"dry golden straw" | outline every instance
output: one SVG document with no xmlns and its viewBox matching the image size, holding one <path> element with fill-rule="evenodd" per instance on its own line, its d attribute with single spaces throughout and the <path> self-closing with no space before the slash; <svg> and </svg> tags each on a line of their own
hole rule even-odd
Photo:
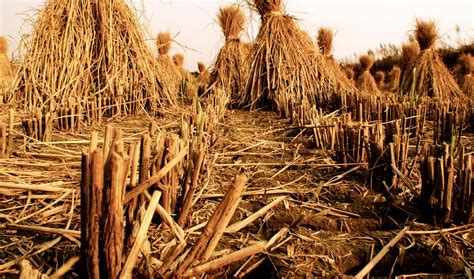
<svg viewBox="0 0 474 279">
<path fill-rule="evenodd" d="M 377 86 L 379 89 L 380 90 L 384 90 L 385 88 L 385 73 L 382 71 L 377 71 L 375 74 L 374 78 L 377 84 Z"/>
<path fill-rule="evenodd" d="M 458 59 L 459 75 L 458 73 L 459 79 L 459 84 L 462 90 L 467 96 L 471 98 L 474 97 L 474 75 L 473 77 L 474 69 L 474 57 L 473 57 L 469 54 L 462 54 Z"/>
<path fill-rule="evenodd" d="M 33 26 L 33 31 L 28 41 L 22 42 L 27 45 L 26 52 L 20 64 L 19 72 L 15 81 L 16 94 L 24 104 L 25 108 L 39 107 L 53 112 L 60 104 L 72 101 L 80 102 L 96 97 L 112 97 L 118 104 L 125 99 L 139 103 L 139 107 L 152 111 L 159 106 L 173 105 L 176 99 L 163 89 L 168 85 L 158 79 L 156 73 L 156 60 L 146 44 L 143 31 L 134 12 L 122 0 L 86 1 L 71 0 L 73 1 L 48 1 Z"/>
<path fill-rule="evenodd" d="M 217 21 L 224 35 L 225 39 L 224 45 L 218 54 L 211 74 L 210 84 L 222 89 L 225 93 L 229 95 L 233 103 L 237 103 L 242 100 L 246 82 L 248 77 L 249 60 L 248 59 L 250 51 L 248 47 L 241 41 L 240 37 L 245 27 L 246 19 L 239 6 L 231 5 L 232 6 L 221 7 L 217 17 Z"/>
<path fill-rule="evenodd" d="M 435 23 L 420 20 L 416 20 L 416 29 L 414 33 L 420 47 L 421 51 L 420 55 L 413 64 L 411 72 L 405 72 L 404 81 L 402 85 L 402 92 L 408 95 L 426 96 L 441 100 L 458 100 L 465 98 L 465 94 L 461 90 L 459 86 L 439 56 L 435 48 L 435 44 L 438 37 Z"/>
<path fill-rule="evenodd" d="M 335 60 L 332 55 L 333 47 L 333 31 L 328 28 L 323 27 L 318 30 L 317 44 L 322 55 L 322 60 L 324 63 L 324 67 L 328 76 L 332 80 L 331 84 L 335 87 L 335 92 L 340 93 L 352 92 L 356 91 L 354 84 L 347 75 L 341 68 L 340 66 Z"/>
<path fill-rule="evenodd" d="M 362 72 L 359 76 L 357 82 L 357 86 L 361 91 L 372 92 L 379 92 L 376 81 L 370 72 L 370 70 L 372 67 L 374 62 L 372 57 L 369 55 L 364 55 L 359 58 L 360 66 Z"/>
<path fill-rule="evenodd" d="M 401 69 L 400 67 L 395 65 L 396 66 L 393 66 L 387 77 L 388 81 L 386 85 L 387 92 L 388 91 L 393 92 L 397 92 L 399 88 L 401 75 Z"/>
<path fill-rule="evenodd" d="M 8 48 L 8 43 L 5 37 L 1 36 L 0 37 L 0 90 L 4 88 L 8 88 L 10 85 L 11 81 L 13 77 L 14 71 L 13 67 L 10 61 L 7 56 Z M 0 102 L 2 98 L 1 93 L 0 92 Z"/>
<path fill-rule="evenodd" d="M 245 104 L 253 108 L 263 108 L 277 110 L 283 118 L 291 116 L 294 106 L 307 101 L 311 104 L 315 104 L 324 99 L 324 95 L 336 88 L 325 69 L 323 59 L 309 35 L 300 29 L 296 23 L 295 18 L 284 13 L 281 1 L 271 0 L 272 1 L 254 0 L 253 4 L 261 17 L 261 26 L 254 45 L 251 61 L 250 74 L 246 90 Z"/>
<path fill-rule="evenodd" d="M 173 39 L 170 33 L 166 32 L 161 32 L 157 35 L 156 44 L 158 51 L 158 62 L 157 73 L 161 80 L 165 81 L 168 86 L 169 95 L 173 96 L 173 97 L 177 96 L 181 80 L 181 75 L 177 68 L 169 56 L 169 51 L 171 50 L 172 44 Z"/>
</svg>

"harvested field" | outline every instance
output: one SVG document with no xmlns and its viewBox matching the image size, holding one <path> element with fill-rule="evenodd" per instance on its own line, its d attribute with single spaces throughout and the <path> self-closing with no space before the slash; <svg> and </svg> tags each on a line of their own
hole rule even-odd
<svg viewBox="0 0 474 279">
<path fill-rule="evenodd" d="M 49 1 L 40 15 L 15 74 L 11 64 L 0 87 L 0 278 L 251 278 L 376 277 L 403 278 L 471 278 L 474 265 L 473 183 L 474 129 L 474 102 L 471 97 L 472 55 L 462 54 L 452 74 L 439 55 L 434 44 L 438 38 L 435 24 L 417 20 L 416 41 L 403 47 L 399 63 L 393 65 L 389 74 L 382 70 L 372 73 L 374 55 L 360 55 L 360 65 L 341 65 L 333 56 L 333 30 L 319 28 L 317 43 L 301 28 L 296 18 L 286 12 L 283 1 L 250 1 L 262 23 L 255 42 L 241 42 L 246 20 L 245 5 L 222 7 L 217 17 L 225 40 L 211 67 L 199 61 L 199 74 L 187 71 L 183 53 L 169 57 L 170 44 L 177 41 L 170 33 L 160 32 L 154 41 L 158 50 L 154 58 L 133 10 L 122 0 L 72 2 Z M 81 24 L 67 17 L 55 18 L 55 11 L 70 11 L 71 17 L 83 19 Z M 75 27 L 91 35 L 76 41 Z M 53 37 L 44 33 L 45 27 L 57 28 Z M 109 40 L 114 32 L 122 35 L 119 40 Z"/>
</svg>

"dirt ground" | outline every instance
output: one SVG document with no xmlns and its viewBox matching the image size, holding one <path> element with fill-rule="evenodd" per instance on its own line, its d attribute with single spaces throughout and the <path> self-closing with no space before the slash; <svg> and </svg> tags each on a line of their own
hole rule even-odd
<svg viewBox="0 0 474 279">
<path fill-rule="evenodd" d="M 248 272 L 246 278 L 311 278 L 317 276 L 354 276 L 402 229 L 408 225 L 410 232 L 373 269 L 369 275 L 381 277 L 425 273 L 464 278 L 467 267 L 474 264 L 472 225 L 439 234 L 433 226 L 423 223 L 420 213 L 411 203 L 387 202 L 383 196 L 371 190 L 365 183 L 363 166 L 342 166 L 335 163 L 331 153 L 311 148 L 311 138 L 304 131 L 292 129 L 286 120 L 275 119 L 271 112 L 230 110 L 222 123 L 217 125 L 216 140 L 207 159 L 212 168 L 208 185 L 193 208 L 190 227 L 199 225 L 210 217 L 234 177 L 241 172 L 247 174 L 250 178 L 244 197 L 230 224 L 244 219 L 281 196 L 284 200 L 253 223 L 237 232 L 224 235 L 217 249 L 223 254 L 243 248 L 256 241 L 267 240 L 283 228 L 289 228 L 289 234 L 270 251 L 206 275 L 210 277 L 231 277 Z M 0 159 L 0 273 L 3 278 L 18 276 L 18 259 L 27 258 L 34 267 L 45 273 L 50 273 L 80 251 L 77 238 L 27 230 L 24 226 L 52 227 L 80 231 L 80 152 L 88 143 L 91 127 L 80 134 L 54 133 L 54 143 L 45 144 L 29 143 L 18 137 L 16 141 L 18 147 L 11 158 Z M 112 119 L 111 124 L 122 127 L 126 141 L 137 140 L 148 128 L 148 120 L 139 117 L 132 119 Z M 158 259 L 163 248 L 162 241 L 166 236 L 161 225 L 154 225 L 150 233 L 151 253 Z M 161 130 L 175 131 L 179 129 L 179 114 L 165 116 L 158 124 Z M 8 188 L 8 183 L 54 187 L 49 191 L 28 191 Z M 75 278 L 79 276 L 79 264 L 67 277 Z"/>
</svg>

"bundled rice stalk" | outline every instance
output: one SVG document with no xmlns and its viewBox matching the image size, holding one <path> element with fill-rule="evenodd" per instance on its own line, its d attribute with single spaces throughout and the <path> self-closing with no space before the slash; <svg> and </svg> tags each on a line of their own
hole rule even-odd
<svg viewBox="0 0 474 279">
<path fill-rule="evenodd" d="M 198 86 L 195 79 L 188 70 L 184 68 L 184 62 L 185 58 L 183 54 L 178 53 L 173 56 L 172 60 L 179 74 L 180 83 L 179 92 L 180 97 L 185 101 L 189 101 L 193 99 L 197 95 L 198 91 Z"/>
<path fill-rule="evenodd" d="M 348 78 L 347 73 L 344 72 L 339 65 L 335 60 L 332 53 L 333 51 L 333 33 L 331 29 L 322 27 L 318 31 L 317 42 L 320 52 L 323 56 L 323 60 L 326 71 L 332 81 L 332 83 L 335 87 L 336 92 L 342 93 L 347 92 L 353 92 L 357 90 L 353 82 Z"/>
<path fill-rule="evenodd" d="M 459 70 L 458 74 L 459 78 L 459 84 L 461 88 L 461 89 L 468 97 L 473 98 L 474 96 L 474 57 L 473 57 L 469 54 L 462 54 L 458 59 L 458 64 Z"/>
<path fill-rule="evenodd" d="M 440 100 L 458 100 L 462 99 L 466 96 L 461 90 L 459 86 L 439 56 L 435 48 L 435 45 L 438 35 L 435 23 L 431 21 L 416 20 L 415 37 L 421 49 L 421 54 L 417 59 L 413 65 L 412 75 L 408 74 L 404 80 L 402 86 L 403 93 L 410 95 L 415 95 L 419 97 L 424 96 L 428 96 Z"/>
<path fill-rule="evenodd" d="M 203 95 L 206 91 L 209 83 L 210 81 L 210 74 L 206 66 L 203 62 L 198 62 L 198 71 L 199 71 L 197 76 L 196 81 L 198 85 L 198 94 L 199 96 Z"/>
<path fill-rule="evenodd" d="M 173 62 L 169 56 L 169 53 L 171 49 L 173 39 L 170 33 L 166 32 L 161 32 L 157 35 L 156 44 L 158 52 L 158 67 L 157 72 L 161 79 L 159 80 L 164 80 L 168 85 L 169 94 L 176 97 L 181 79 L 181 75 Z"/>
<path fill-rule="evenodd" d="M 135 14 L 123 0 L 88 1 L 70 0 L 51 0 L 46 3 L 33 27 L 33 31 L 26 44 L 26 53 L 20 65 L 15 81 L 15 91 L 26 108 L 39 107 L 53 112 L 59 103 L 66 103 L 72 100 L 82 102 L 94 97 L 109 97 L 119 103 L 126 99 L 130 102 L 138 103 L 137 107 L 142 107 L 153 112 L 159 106 L 167 106 L 175 104 L 175 98 L 164 88 L 168 85 L 156 78 L 156 60 L 145 42 L 144 33 Z"/>
<path fill-rule="evenodd" d="M 386 85 L 385 82 L 385 73 L 382 71 L 377 71 L 375 74 L 374 78 L 376 82 L 378 89 L 381 91 L 385 90 Z"/>
<path fill-rule="evenodd" d="M 4 89 L 8 88 L 10 84 L 13 77 L 14 71 L 13 67 L 8 57 L 7 58 L 8 47 L 8 43 L 5 37 L 1 36 L 0 37 L 0 89 Z"/>
<path fill-rule="evenodd" d="M 343 70 L 347 78 L 353 85 L 355 81 L 355 73 L 353 68 L 351 67 L 353 66 L 348 65 L 344 67 Z"/>
<path fill-rule="evenodd" d="M 402 83 L 410 77 L 413 73 L 414 64 L 415 64 L 421 52 L 420 47 L 417 41 L 413 39 L 407 43 L 403 44 L 401 50 L 401 61 L 400 61 L 403 68 Z"/>
<path fill-rule="evenodd" d="M 388 81 L 386 85 L 386 90 L 390 92 L 398 92 L 400 84 L 401 73 L 401 69 L 399 66 L 395 65 L 394 65 L 389 73 L 387 77 L 388 79 Z"/>
<path fill-rule="evenodd" d="M 370 72 L 370 70 L 372 67 L 374 62 L 372 57 L 369 55 L 364 55 L 359 58 L 360 66 L 362 72 L 359 76 L 357 80 L 357 86 L 361 91 L 370 92 L 379 92 L 376 81 Z"/>
<path fill-rule="evenodd" d="M 197 81 L 198 79 L 198 83 L 206 84 L 209 82 L 210 76 L 209 72 L 204 62 L 198 62 L 198 72 L 199 70 Z"/>
<path fill-rule="evenodd" d="M 232 6 L 220 7 L 217 19 L 225 38 L 225 42 L 218 54 L 211 74 L 210 84 L 225 91 L 230 97 L 232 103 L 237 103 L 242 101 L 244 94 L 246 82 L 248 78 L 249 66 L 249 57 L 251 45 L 241 42 L 240 36 L 244 29 L 246 22 L 245 16 L 238 5 L 230 5 Z"/>
<path fill-rule="evenodd" d="M 246 89 L 245 104 L 252 108 L 263 108 L 276 110 L 283 117 L 291 116 L 292 107 L 308 101 L 312 105 L 323 99 L 323 94 L 328 94 L 329 90 L 334 87 L 324 69 L 324 62 L 310 36 L 298 27 L 294 17 L 285 14 L 281 0 L 253 0 L 253 5 L 261 17 L 261 26 L 255 42 L 251 60 L 250 74 Z"/>
</svg>

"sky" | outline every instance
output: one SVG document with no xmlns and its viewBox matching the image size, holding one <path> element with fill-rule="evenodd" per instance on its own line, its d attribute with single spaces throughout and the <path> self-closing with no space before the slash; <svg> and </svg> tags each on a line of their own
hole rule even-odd
<svg viewBox="0 0 474 279">
<path fill-rule="evenodd" d="M 335 30 L 334 55 L 337 59 L 343 59 L 375 49 L 381 44 L 399 44 L 406 41 L 414 25 L 415 18 L 435 20 L 438 26 L 442 40 L 450 44 L 474 39 L 474 0 L 286 0 L 285 9 L 287 13 L 296 17 L 301 27 L 314 37 L 319 27 L 324 26 Z M 160 31 L 171 32 L 176 39 L 171 53 L 185 53 L 185 66 L 192 71 L 196 70 L 198 61 L 212 64 L 217 53 L 224 43 L 224 38 L 215 19 L 220 6 L 243 1 L 215 0 L 127 0 L 139 13 L 141 22 L 147 31 L 146 37 L 152 47 L 153 38 Z M 17 48 L 23 34 L 28 34 L 37 11 L 45 4 L 45 0 L 0 0 L 0 35 L 6 36 L 11 45 L 9 55 L 13 57 L 20 55 Z M 251 13 L 247 5 L 242 6 L 251 19 L 243 36 L 246 41 L 252 39 L 258 31 L 259 17 Z"/>
</svg>

